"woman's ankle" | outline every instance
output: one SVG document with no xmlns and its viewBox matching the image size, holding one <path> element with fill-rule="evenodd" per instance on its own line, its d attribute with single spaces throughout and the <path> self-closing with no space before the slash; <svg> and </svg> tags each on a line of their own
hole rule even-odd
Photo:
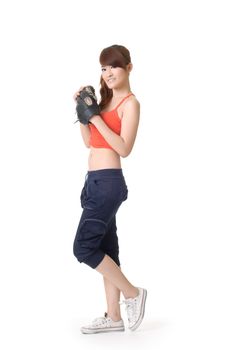
<svg viewBox="0 0 234 350">
<path fill-rule="evenodd" d="M 132 287 L 131 290 L 129 290 L 126 294 L 124 293 L 125 300 L 126 299 L 133 298 L 137 297 L 139 293 L 139 289 L 136 287 Z"/>
<path fill-rule="evenodd" d="M 107 317 L 109 317 L 114 321 L 116 322 L 121 320 L 122 319 L 121 316 L 120 312 L 116 312 L 110 311 L 108 312 L 107 313 Z"/>
</svg>

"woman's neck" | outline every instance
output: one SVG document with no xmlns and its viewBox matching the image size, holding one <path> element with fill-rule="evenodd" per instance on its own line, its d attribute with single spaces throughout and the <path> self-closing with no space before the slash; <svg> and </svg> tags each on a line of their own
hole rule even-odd
<svg viewBox="0 0 234 350">
<path fill-rule="evenodd" d="M 131 89 L 129 84 L 128 86 L 127 86 L 123 88 L 117 89 L 113 89 L 113 98 L 123 98 L 129 94 L 130 92 L 131 94 Z"/>
</svg>

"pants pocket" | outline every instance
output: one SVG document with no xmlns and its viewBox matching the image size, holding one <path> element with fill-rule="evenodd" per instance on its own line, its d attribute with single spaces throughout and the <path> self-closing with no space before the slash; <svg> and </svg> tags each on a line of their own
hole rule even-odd
<svg viewBox="0 0 234 350">
<path fill-rule="evenodd" d="M 83 186 L 80 196 L 81 207 L 84 208 L 84 205 L 86 197 L 86 187 L 84 184 L 84 188 Z"/>
</svg>

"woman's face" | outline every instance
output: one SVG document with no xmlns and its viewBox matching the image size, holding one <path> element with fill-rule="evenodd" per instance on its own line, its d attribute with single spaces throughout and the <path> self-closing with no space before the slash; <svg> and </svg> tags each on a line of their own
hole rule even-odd
<svg viewBox="0 0 234 350">
<path fill-rule="evenodd" d="M 128 82 L 130 69 L 128 64 L 128 67 L 127 65 L 126 70 L 120 67 L 107 66 L 103 66 L 101 67 L 102 71 L 102 77 L 109 89 L 114 89 L 123 87 L 127 82 Z"/>
</svg>

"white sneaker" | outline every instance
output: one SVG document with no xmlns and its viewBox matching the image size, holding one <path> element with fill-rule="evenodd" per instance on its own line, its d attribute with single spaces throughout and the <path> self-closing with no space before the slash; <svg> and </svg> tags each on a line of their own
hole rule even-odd
<svg viewBox="0 0 234 350">
<path fill-rule="evenodd" d="M 122 319 L 119 321 L 114 321 L 109 317 L 108 317 L 106 313 L 105 313 L 104 317 L 100 317 L 93 320 L 91 324 L 83 327 L 80 329 L 82 333 L 87 334 L 102 333 L 106 332 L 119 331 L 123 331 L 125 330 L 124 323 Z"/>
<path fill-rule="evenodd" d="M 137 329 L 141 323 L 144 317 L 145 309 L 145 305 L 147 294 L 147 290 L 146 290 L 142 288 L 138 288 L 140 294 L 136 297 L 123 300 L 123 303 L 126 304 L 126 309 L 128 317 L 129 325 L 129 329 L 133 331 Z"/>
</svg>

